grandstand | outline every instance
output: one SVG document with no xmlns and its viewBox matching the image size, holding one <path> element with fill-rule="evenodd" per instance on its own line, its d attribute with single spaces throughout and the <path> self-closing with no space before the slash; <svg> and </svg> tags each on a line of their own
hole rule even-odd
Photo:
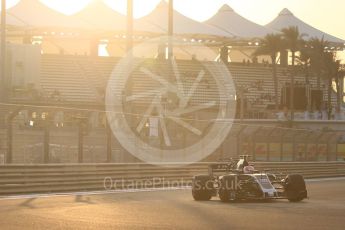
<svg viewBox="0 0 345 230">
<path fill-rule="evenodd" d="M 97 57 L 49 55 L 42 55 L 41 76 L 41 98 L 35 102 L 42 105 L 65 106 L 75 105 L 79 108 L 89 108 L 91 111 L 72 111 L 64 109 L 35 108 L 29 109 L 23 108 L 23 111 L 27 111 L 26 116 L 18 116 L 15 121 L 14 152 L 13 162 L 20 163 L 37 163 L 44 162 L 44 146 L 41 142 L 44 138 L 44 132 L 40 125 L 28 129 L 27 122 L 35 111 L 38 117 L 47 112 L 52 123 L 50 127 L 50 162 L 78 162 L 78 137 L 79 123 L 73 118 L 77 116 L 88 117 L 88 127 L 84 138 L 83 151 L 83 162 L 107 162 L 107 148 L 105 124 L 105 115 L 101 111 L 104 106 L 104 97 L 107 83 L 114 68 L 120 59 L 113 57 Z M 337 159 L 336 149 L 329 144 L 336 143 L 342 137 L 338 131 L 322 136 L 316 132 L 311 136 L 299 134 L 299 138 L 293 138 L 296 133 L 290 130 L 281 132 L 279 128 L 285 124 L 277 122 L 276 110 L 270 106 L 274 104 L 272 97 L 273 88 L 271 67 L 263 64 L 228 63 L 227 67 L 231 72 L 236 86 L 248 86 L 245 94 L 249 104 L 245 115 L 246 119 L 256 119 L 261 118 L 272 119 L 267 122 L 267 127 L 278 126 L 272 131 L 270 127 L 266 132 L 256 126 L 251 127 L 251 123 L 242 130 L 243 126 L 233 126 L 232 130 L 224 143 L 209 160 L 213 160 L 226 153 L 230 147 L 234 153 L 246 151 L 256 156 L 256 160 L 288 161 L 298 158 L 308 160 Z M 211 78 L 206 78 L 200 84 L 192 102 L 195 105 L 206 102 L 213 97 L 218 97 L 218 91 L 217 86 Z M 199 63 L 192 60 L 176 60 L 179 68 L 185 87 L 190 87 L 199 70 Z M 155 83 L 149 79 L 141 71 L 136 71 L 129 83 L 131 91 L 141 92 L 155 89 Z M 137 159 L 127 154 L 116 140 L 112 137 L 112 161 L 119 162 L 137 162 Z M 142 65 L 156 72 L 163 72 L 168 73 L 172 71 L 168 66 L 169 61 L 150 59 L 144 59 Z M 128 113 L 142 114 L 149 103 L 147 100 L 138 100 L 124 111 Z M 289 82 L 288 69 L 284 67 L 279 67 L 278 72 L 280 87 Z M 314 149 L 325 155 L 324 149 L 333 149 L 332 154 L 313 157 L 306 154 Z M 57 111 L 63 111 L 63 119 L 64 127 L 55 127 Z M 182 141 L 186 136 L 172 135 L 172 141 L 179 144 L 181 149 L 187 143 Z M 14 96 L 12 100 L 20 104 L 32 103 L 32 99 L 18 98 Z M 297 75 L 296 80 L 300 82 L 305 82 L 304 75 Z M 300 151 L 302 155 L 292 155 L 292 148 Z M 129 122 L 138 123 L 141 119 L 131 117 Z M 312 87 L 317 88 L 317 81 L 311 79 Z M 304 116 L 296 116 L 296 120 L 305 120 Z M 148 140 L 149 136 L 146 134 L 140 137 L 144 140 Z M 182 133 L 182 130 L 175 127 L 175 133 Z M 201 128 L 206 129 L 205 124 L 196 124 Z M 310 125 L 314 129 L 320 130 L 320 126 Z M 195 118 L 205 117 L 205 114 L 198 114 Z M 161 147 L 159 142 L 154 142 L 155 147 Z M 207 119 L 215 118 L 210 110 L 210 115 Z M 190 143 L 195 143 L 196 139 L 189 139 Z M 298 140 L 293 148 L 291 143 Z M 6 145 L 6 141 L 3 141 L 3 149 Z M 328 139 L 327 135 L 331 135 L 332 140 Z M 342 149 L 341 142 L 337 148 Z M 340 152 L 338 158 L 343 159 Z M 5 139 L 6 132 L 2 131 Z M 267 143 L 268 139 L 273 143 Z"/>
<path fill-rule="evenodd" d="M 89 57 L 69 55 L 48 55 L 42 55 L 41 76 L 40 86 L 41 86 L 43 95 L 50 96 L 58 90 L 61 100 L 72 103 L 79 103 L 100 104 L 105 103 L 103 99 L 107 82 L 118 62 L 120 58 L 106 57 Z M 269 104 L 274 104 L 273 96 L 274 88 L 272 78 L 272 70 L 269 65 L 257 64 L 229 63 L 228 68 L 232 76 L 236 86 L 242 86 L 246 87 L 246 97 L 253 109 L 264 111 Z M 197 64 L 190 60 L 177 60 L 179 66 L 185 77 L 199 69 Z M 279 88 L 281 89 L 290 82 L 289 73 L 287 67 L 278 67 Z M 141 76 L 139 72 L 134 81 L 137 87 L 144 87 L 150 82 L 144 81 L 145 77 Z M 165 67 L 167 63 L 156 61 L 153 59 L 145 59 L 149 66 L 157 62 L 157 69 L 161 69 Z M 305 81 L 303 74 L 297 74 L 295 80 L 303 85 Z M 311 88 L 317 89 L 317 81 L 315 77 L 310 79 Z M 207 86 L 200 84 L 204 91 L 218 90 L 211 86 Z M 279 92 L 279 102 L 282 96 L 282 91 Z M 328 96 L 325 90 L 324 97 L 324 101 Z M 335 103 L 335 98 L 333 94 L 333 102 Z"/>
</svg>

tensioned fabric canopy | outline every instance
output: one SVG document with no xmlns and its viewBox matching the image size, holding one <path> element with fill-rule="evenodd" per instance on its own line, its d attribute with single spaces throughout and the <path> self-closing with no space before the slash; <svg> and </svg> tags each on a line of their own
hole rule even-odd
<svg viewBox="0 0 345 230">
<path fill-rule="evenodd" d="M 235 39 L 245 39 L 260 38 L 269 33 L 280 31 L 283 28 L 291 26 L 297 26 L 301 33 L 308 35 L 307 39 L 312 37 L 321 38 L 333 43 L 344 44 L 345 41 L 321 31 L 309 25 L 293 15 L 288 9 L 284 9 L 273 21 L 264 27 L 259 25 L 244 18 L 238 14 L 227 5 L 220 8 L 218 13 L 204 23 L 193 20 L 174 10 L 174 34 L 189 36 L 210 36 Z M 56 28 L 79 29 L 124 32 L 126 29 L 126 16 L 120 14 L 108 7 L 100 0 L 94 1 L 77 14 L 71 16 L 67 16 L 52 9 L 46 6 L 38 0 L 21 0 L 18 4 L 7 11 L 7 25 L 32 29 Z M 168 30 L 168 3 L 162 0 L 154 10 L 150 14 L 139 19 L 134 20 L 134 33 L 141 34 L 149 33 L 158 34 L 166 34 Z"/>
<path fill-rule="evenodd" d="M 236 37 L 246 39 L 261 38 L 270 33 L 274 33 L 275 31 L 250 21 L 238 14 L 228 5 L 224 4 L 219 10 L 216 14 L 205 22 L 206 24 L 222 29 Z"/>
<path fill-rule="evenodd" d="M 56 11 L 46 6 L 39 1 L 25 0 L 21 0 L 17 5 L 7 11 L 8 19 L 7 25 L 8 24 L 13 26 L 17 26 L 29 28 L 40 28 L 44 27 L 46 28 L 50 27 L 67 28 L 82 28 L 86 25 L 80 21 L 74 20 L 70 17 Z"/>
<path fill-rule="evenodd" d="M 296 26 L 299 28 L 299 32 L 306 35 L 305 39 L 317 38 L 326 40 L 330 42 L 340 44 L 344 44 L 345 41 L 341 39 L 321 31 L 315 28 L 304 22 L 295 16 L 294 16 L 292 12 L 285 8 L 279 14 L 273 21 L 266 25 L 266 27 L 271 29 L 278 30 L 292 26 Z"/>
<path fill-rule="evenodd" d="M 108 6 L 102 1 L 93 1 L 81 11 L 71 16 L 72 20 L 81 21 L 84 25 L 83 29 L 94 30 L 110 31 L 114 31 L 122 33 L 125 33 L 127 29 L 127 17 L 115 11 Z M 145 34 L 143 33 L 148 32 L 143 29 L 150 31 L 154 30 L 154 26 L 144 22 L 138 22 L 134 21 L 134 33 L 138 33 Z"/>
<path fill-rule="evenodd" d="M 71 16 L 71 19 L 74 20 L 83 22 L 84 29 L 96 30 L 100 30 L 125 31 L 126 29 L 126 16 L 119 13 L 115 11 L 110 8 L 102 1 L 93 1 L 79 12 Z"/>
<path fill-rule="evenodd" d="M 95 30 L 124 32 L 126 29 L 126 16 L 116 12 L 104 4 L 103 1 L 92 1 L 89 5 L 79 12 L 72 16 L 68 16 L 58 12 L 46 6 L 39 1 L 27 0 L 21 0 L 17 5 L 7 11 L 7 25 L 16 26 L 33 29 L 46 28 L 67 28 Z M 168 30 L 168 3 L 162 0 L 155 9 L 148 15 L 140 19 L 134 20 L 134 33 L 143 33 L 166 34 Z M 174 10 L 174 34 L 185 35 L 201 35 L 232 38 L 232 35 L 222 30 L 193 20 Z"/>
<path fill-rule="evenodd" d="M 7 14 L 6 17 L 6 22 L 7 26 L 11 27 L 15 27 L 22 26 L 23 24 L 23 22 L 22 22 L 17 18 L 11 15 Z M 0 19 L 0 25 L 1 23 L 1 17 Z"/>
<path fill-rule="evenodd" d="M 231 38 L 234 36 L 229 33 L 225 31 L 193 20 L 185 16 L 174 10 L 174 34 L 183 35 L 201 35 L 223 37 Z M 150 27 L 152 28 L 146 27 L 141 28 L 141 30 L 147 31 L 155 33 L 161 33 L 166 34 L 168 30 L 168 7 L 169 9 L 168 3 L 162 0 L 154 10 L 150 14 L 143 17 L 139 19 L 137 19 L 135 23 L 146 23 L 152 26 Z"/>
</svg>

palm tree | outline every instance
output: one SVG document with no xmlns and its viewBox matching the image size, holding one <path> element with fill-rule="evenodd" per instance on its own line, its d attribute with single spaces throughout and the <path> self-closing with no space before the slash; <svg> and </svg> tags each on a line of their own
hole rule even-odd
<svg viewBox="0 0 345 230">
<path fill-rule="evenodd" d="M 310 75 L 311 57 L 312 54 L 310 49 L 307 44 L 308 44 L 307 42 L 303 41 L 302 45 L 299 51 L 299 55 L 296 58 L 296 63 L 301 67 L 303 71 L 302 71 L 305 75 L 305 84 L 309 84 L 310 82 L 310 78 L 309 80 Z"/>
<path fill-rule="evenodd" d="M 282 36 L 279 34 L 267 34 L 260 42 L 261 46 L 256 49 L 253 55 L 255 57 L 262 55 L 266 55 L 270 56 L 272 63 L 272 75 L 274 84 L 275 102 L 275 107 L 278 111 L 279 107 L 278 94 L 278 89 L 277 68 L 277 58 L 278 54 L 282 49 L 283 44 L 282 40 Z"/>
<path fill-rule="evenodd" d="M 303 43 L 300 49 L 300 53 L 299 54 L 296 58 L 296 61 L 299 66 L 301 66 L 302 72 L 305 76 L 305 84 L 306 86 L 310 86 L 310 76 L 311 58 L 311 51 L 307 44 L 308 44 L 307 42 L 303 41 Z M 310 100 L 310 96 L 308 92 L 307 97 L 307 110 L 310 111 L 311 107 Z"/>
<path fill-rule="evenodd" d="M 317 80 L 317 89 L 321 91 L 321 79 L 327 79 L 327 61 L 328 63 L 327 58 L 326 49 L 329 45 L 328 41 L 324 40 L 323 36 L 321 39 L 317 38 L 312 38 L 308 43 L 309 50 L 310 54 L 310 69 L 314 76 L 316 76 Z M 328 85 L 332 84 L 328 82 L 327 85 Z M 328 88 L 329 92 L 331 88 Z"/>
<path fill-rule="evenodd" d="M 330 46 L 329 45 L 328 41 L 325 41 L 324 38 L 320 39 L 316 38 L 312 38 L 308 43 L 310 54 L 310 60 L 311 70 L 317 78 L 317 86 L 320 91 L 321 87 L 321 80 L 325 67 L 324 59 L 326 47 Z"/>
<path fill-rule="evenodd" d="M 333 79 L 336 83 L 337 97 L 337 109 L 339 112 L 341 103 L 340 96 L 341 92 L 340 87 L 339 80 L 343 75 L 343 71 L 340 64 L 340 60 L 336 60 L 336 53 L 334 52 L 325 52 L 323 62 L 324 60 L 324 77 L 327 82 L 328 94 L 328 102 L 327 100 L 328 106 L 328 119 L 330 119 L 332 110 L 331 107 L 331 100 L 333 84 Z"/>
<path fill-rule="evenodd" d="M 282 29 L 284 43 L 285 43 L 286 47 L 292 54 L 292 71 L 291 75 L 290 94 L 290 102 L 291 116 L 291 120 L 295 119 L 294 118 L 294 83 L 295 67 L 296 53 L 300 50 L 303 38 L 304 35 L 299 33 L 299 30 L 297 26 L 293 26 L 286 28 Z"/>
<path fill-rule="evenodd" d="M 335 79 L 336 84 L 337 98 L 337 112 L 340 112 L 341 106 L 344 101 L 343 96 L 344 89 L 343 88 L 343 84 L 344 84 L 343 80 L 345 76 L 345 71 L 344 67 L 340 65 L 340 60 L 338 60 L 338 64 L 339 64 L 336 78 Z"/>
</svg>

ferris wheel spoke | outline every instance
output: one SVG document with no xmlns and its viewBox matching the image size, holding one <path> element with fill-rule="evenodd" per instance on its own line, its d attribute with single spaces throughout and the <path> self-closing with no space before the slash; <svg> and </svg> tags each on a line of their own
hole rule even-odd
<svg viewBox="0 0 345 230">
<path fill-rule="evenodd" d="M 200 83 L 205 74 L 205 71 L 201 70 L 203 71 L 200 71 L 197 77 L 193 83 L 193 84 L 188 92 L 187 96 L 183 98 L 180 102 L 180 108 L 185 108 L 190 100 L 191 96 L 192 97 Z"/>
<path fill-rule="evenodd" d="M 177 86 L 180 93 L 184 98 L 185 95 L 184 88 L 183 84 L 181 80 L 181 76 L 175 59 L 172 59 L 172 65 L 174 74 L 176 78 Z"/>
<path fill-rule="evenodd" d="M 160 104 L 158 105 L 157 106 L 157 107 L 159 111 L 160 115 L 159 119 L 161 128 L 162 130 L 164 141 L 166 146 L 171 146 L 171 142 L 167 129 L 165 121 L 163 115 L 163 109 L 161 104 Z"/>
<path fill-rule="evenodd" d="M 170 138 L 168 134 L 167 128 L 163 117 L 160 117 L 160 121 L 161 127 L 163 133 L 164 141 L 166 146 L 171 146 L 171 143 Z"/>
<path fill-rule="evenodd" d="M 152 78 L 153 80 L 157 81 L 167 88 L 169 91 L 174 92 L 179 96 L 181 97 L 180 93 L 176 86 L 172 84 L 166 80 L 162 78 L 163 77 L 157 75 L 153 73 L 147 69 L 142 67 L 140 70 L 145 74 Z"/>
<path fill-rule="evenodd" d="M 143 129 L 148 120 L 154 111 L 155 109 L 158 113 L 158 118 L 160 129 L 162 132 L 162 137 L 166 146 L 171 146 L 172 144 L 169 134 L 166 119 L 170 119 L 175 123 L 185 129 L 198 136 L 202 136 L 202 131 L 186 121 L 180 116 L 213 107 L 217 105 L 216 101 L 212 101 L 194 106 L 188 106 L 189 103 L 205 75 L 206 74 L 204 70 L 200 71 L 189 89 L 184 86 L 176 61 L 172 59 L 172 67 L 176 80 L 176 84 L 171 83 L 163 77 L 156 74 L 144 67 L 139 70 L 153 80 L 159 83 L 162 87 L 141 92 L 125 97 L 125 102 L 131 102 L 138 99 L 149 98 L 153 98 L 151 103 L 144 113 L 136 129 L 139 134 Z M 179 105 L 174 111 L 168 111 L 165 107 L 163 110 L 162 100 L 162 96 L 168 92 L 175 93 L 179 100 Z"/>
<path fill-rule="evenodd" d="M 136 130 L 139 134 L 143 128 L 149 117 L 152 113 L 153 110 L 157 104 L 159 100 L 158 97 L 155 97 L 155 98 L 152 102 L 148 109 L 147 109 L 143 115 L 143 117 L 140 122 Z"/>
<path fill-rule="evenodd" d="M 210 108 L 216 105 L 216 102 L 214 101 L 210 101 L 212 102 L 209 102 L 195 106 L 187 108 L 180 108 L 168 113 L 168 115 L 174 117 L 194 112 L 201 110 Z"/>
<path fill-rule="evenodd" d="M 162 90 L 158 89 L 153 89 L 155 90 L 151 90 L 143 92 L 129 96 L 126 97 L 126 102 L 129 102 L 139 99 L 152 96 L 156 95 L 162 92 Z"/>
<path fill-rule="evenodd" d="M 195 134 L 199 136 L 202 135 L 202 132 L 198 129 L 194 127 L 188 123 L 178 118 L 170 117 L 168 117 L 172 120 L 183 127 L 187 129 Z"/>
</svg>

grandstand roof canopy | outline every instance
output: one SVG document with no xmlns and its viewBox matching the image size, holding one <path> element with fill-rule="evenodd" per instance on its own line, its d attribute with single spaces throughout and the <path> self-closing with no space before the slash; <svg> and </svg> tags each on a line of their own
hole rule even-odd
<svg viewBox="0 0 345 230">
<path fill-rule="evenodd" d="M 126 16 L 119 13 L 106 6 L 103 1 L 93 1 L 84 8 L 84 9 L 77 13 L 71 16 L 72 19 L 83 22 L 84 29 L 99 30 L 107 30 L 126 31 Z"/>
<path fill-rule="evenodd" d="M 39 1 L 25 0 L 21 0 L 17 5 L 7 11 L 8 13 L 8 24 L 12 26 L 16 26 L 32 28 L 52 27 L 75 28 L 82 28 L 86 26 L 80 21 L 74 20 L 70 17 L 56 11 L 46 6 Z"/>
<path fill-rule="evenodd" d="M 7 14 L 6 17 L 6 22 L 7 26 L 11 27 L 15 27 L 19 25 L 23 25 L 23 23 L 18 19 L 11 15 Z M 1 17 L 0 19 L 0 25 L 1 23 Z"/>
<path fill-rule="evenodd" d="M 82 22 L 84 26 L 83 29 L 91 30 L 114 31 L 122 33 L 126 33 L 127 27 L 127 17 L 115 11 L 109 7 L 102 1 L 93 1 L 81 11 L 71 16 L 72 19 L 78 21 Z M 143 34 L 154 30 L 155 28 L 154 26 L 145 22 L 141 22 L 134 20 L 134 33 L 138 33 Z"/>
<path fill-rule="evenodd" d="M 174 10 L 174 34 L 183 35 L 198 35 L 215 36 L 220 37 L 233 38 L 233 35 L 221 29 L 215 28 L 215 27 L 198 22 L 191 19 Z M 168 3 L 162 0 L 157 6 L 150 14 L 143 17 L 137 20 L 136 19 L 136 23 L 146 23 L 152 26 L 148 27 L 144 27 L 140 29 L 151 32 L 156 33 L 162 33 L 166 34 L 168 31 Z"/>
<path fill-rule="evenodd" d="M 306 35 L 305 39 L 317 38 L 321 39 L 323 38 L 328 41 L 334 43 L 340 44 L 344 44 L 345 42 L 344 40 L 338 38 L 321 31 L 315 28 L 304 22 L 295 16 L 294 16 L 292 12 L 285 8 L 279 14 L 273 21 L 266 25 L 266 27 L 271 29 L 278 30 L 292 26 L 296 26 L 298 27 L 301 34 L 306 34 Z"/>
<path fill-rule="evenodd" d="M 327 41 L 338 44 L 344 44 L 345 41 L 321 31 L 309 25 L 293 15 L 288 9 L 282 10 L 278 16 L 270 23 L 264 27 L 248 20 L 238 14 L 228 5 L 224 5 L 215 15 L 204 23 L 193 20 L 174 10 L 174 34 L 187 36 L 210 37 L 218 37 L 230 39 L 247 39 L 260 38 L 269 33 L 291 26 L 297 26 L 301 33 L 309 35 L 305 39 L 309 39 L 313 37 L 320 38 L 324 37 Z M 18 4 L 8 10 L 7 19 L 8 26 L 21 27 L 25 29 L 40 29 L 53 28 L 98 30 L 105 31 L 114 31 L 122 33 L 126 32 L 126 16 L 119 13 L 106 6 L 102 1 L 93 1 L 79 13 L 71 16 L 67 16 L 52 9 L 37 0 L 21 0 Z M 139 19 L 134 20 L 134 34 L 166 34 L 168 30 L 168 3 L 162 0 L 154 10 L 149 14 Z"/>
<path fill-rule="evenodd" d="M 222 29 L 236 37 L 241 38 L 261 38 L 270 33 L 274 33 L 275 31 L 250 21 L 238 14 L 228 5 L 224 4 L 219 10 L 216 14 L 205 22 L 206 24 Z"/>
</svg>

